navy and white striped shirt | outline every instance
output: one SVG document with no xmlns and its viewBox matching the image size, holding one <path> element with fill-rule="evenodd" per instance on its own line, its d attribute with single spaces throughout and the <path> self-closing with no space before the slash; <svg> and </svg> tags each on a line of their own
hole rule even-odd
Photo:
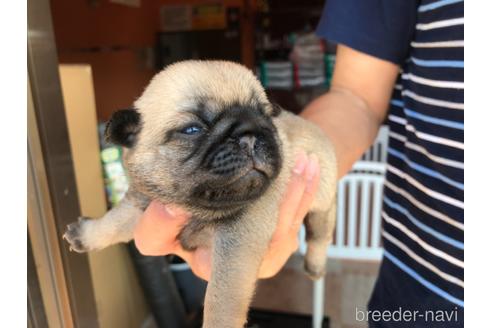
<svg viewBox="0 0 492 328">
<path fill-rule="evenodd" d="M 464 174 L 464 8 L 462 0 L 328 0 L 317 31 L 320 36 L 376 57 L 396 63 L 402 68 L 394 90 L 388 116 L 390 131 L 388 162 L 383 204 L 383 225 L 384 257 L 379 276 L 368 309 L 391 310 L 445 310 L 458 311 L 458 318 L 446 322 L 412 321 L 409 326 L 462 326 L 464 301 Z M 397 321 L 388 326 L 395 327 Z"/>
</svg>

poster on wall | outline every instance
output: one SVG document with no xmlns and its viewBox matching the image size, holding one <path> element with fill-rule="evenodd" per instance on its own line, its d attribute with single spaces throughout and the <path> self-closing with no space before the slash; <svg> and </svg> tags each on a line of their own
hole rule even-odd
<svg viewBox="0 0 492 328">
<path fill-rule="evenodd" d="M 165 32 L 169 32 L 199 30 L 203 30 L 226 29 L 227 26 L 225 9 L 223 5 L 219 3 L 215 4 L 199 4 L 193 5 L 189 4 L 177 5 L 163 5 L 160 9 L 160 23 L 161 31 Z"/>
</svg>

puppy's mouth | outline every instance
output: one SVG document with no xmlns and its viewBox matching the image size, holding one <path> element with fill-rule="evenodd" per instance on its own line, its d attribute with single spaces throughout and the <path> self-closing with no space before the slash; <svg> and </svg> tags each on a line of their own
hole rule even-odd
<svg viewBox="0 0 492 328">
<path fill-rule="evenodd" d="M 255 177 L 259 176 L 267 180 L 271 178 L 271 171 L 263 164 L 251 159 L 249 164 L 243 167 L 238 170 L 240 172 L 236 172 L 231 176 L 226 176 L 219 179 L 214 182 L 210 182 L 209 185 L 212 189 L 215 188 L 227 188 L 236 183 L 237 182 L 241 182 L 241 179 L 246 179 L 250 178 L 256 180 Z"/>
<path fill-rule="evenodd" d="M 205 184 L 195 190 L 193 197 L 194 204 L 208 209 L 231 209 L 243 206 L 260 197 L 268 187 L 270 183 L 270 179 L 266 172 L 254 167 L 249 168 L 242 173 L 233 177 L 226 182 L 220 185 L 209 185 Z"/>
<path fill-rule="evenodd" d="M 267 173 L 255 167 L 253 167 L 242 174 L 230 180 L 230 182 L 223 185 L 223 189 L 239 189 L 233 186 L 241 185 L 240 189 L 249 188 L 261 188 L 264 183 L 269 180 Z"/>
</svg>

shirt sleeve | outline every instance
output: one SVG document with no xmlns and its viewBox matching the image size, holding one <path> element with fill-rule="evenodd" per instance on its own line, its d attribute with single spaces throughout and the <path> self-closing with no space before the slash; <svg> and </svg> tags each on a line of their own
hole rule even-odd
<svg viewBox="0 0 492 328">
<path fill-rule="evenodd" d="M 331 42 L 342 44 L 359 51 L 400 65 L 406 58 L 415 29 L 418 0 L 327 0 L 324 7 L 323 12 L 316 31 L 317 35 Z"/>
</svg>

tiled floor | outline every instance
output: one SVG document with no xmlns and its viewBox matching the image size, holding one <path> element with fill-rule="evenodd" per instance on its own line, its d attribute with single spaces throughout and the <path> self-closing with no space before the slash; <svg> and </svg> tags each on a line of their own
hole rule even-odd
<svg viewBox="0 0 492 328">
<path fill-rule="evenodd" d="M 329 316 L 331 321 L 331 328 L 350 328 L 367 327 L 367 323 L 355 321 L 355 309 L 365 310 L 378 272 L 379 262 L 366 262 L 332 259 L 328 259 L 327 273 L 325 281 L 325 314 Z M 312 283 L 303 272 L 303 258 L 299 255 L 294 255 L 278 275 L 270 279 L 260 281 L 252 306 L 256 308 L 295 313 L 310 314 L 312 306 Z"/>
</svg>

